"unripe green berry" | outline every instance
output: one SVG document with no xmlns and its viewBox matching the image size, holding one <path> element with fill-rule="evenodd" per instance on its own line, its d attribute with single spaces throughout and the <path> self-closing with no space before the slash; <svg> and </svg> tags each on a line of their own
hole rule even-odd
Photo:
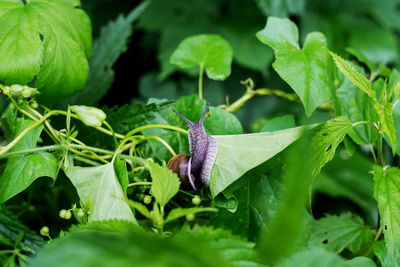
<svg viewBox="0 0 400 267">
<path fill-rule="evenodd" d="M 79 209 L 77 213 L 77 214 L 79 217 L 83 217 L 85 214 L 83 209 Z"/>
<path fill-rule="evenodd" d="M 192 203 L 197 206 L 198 205 L 200 204 L 201 200 L 199 196 L 197 195 L 195 195 L 192 199 Z"/>
<path fill-rule="evenodd" d="M 15 110 L 15 107 L 14 103 L 10 103 L 9 106 L 10 110 Z"/>
<path fill-rule="evenodd" d="M 22 99 L 18 99 L 17 103 L 18 101 L 18 104 L 22 105 L 21 104 L 25 101 Z"/>
<path fill-rule="evenodd" d="M 59 216 L 64 219 L 66 218 L 67 210 L 63 209 L 61 211 L 60 209 Z"/>
<path fill-rule="evenodd" d="M 191 213 L 187 214 L 186 217 L 187 221 L 193 221 L 195 219 L 195 215 Z"/>
<path fill-rule="evenodd" d="M 150 195 L 146 195 L 143 200 L 144 203 L 146 204 L 150 204 L 152 200 L 151 196 Z"/>
<path fill-rule="evenodd" d="M 46 226 L 45 226 L 41 228 L 40 233 L 42 236 L 48 236 L 49 232 L 49 228 Z"/>
<path fill-rule="evenodd" d="M 38 109 L 38 103 L 36 101 L 32 101 L 30 104 L 32 108 L 36 109 L 37 107 Z"/>
<path fill-rule="evenodd" d="M 71 217 L 72 216 L 71 211 L 67 210 L 65 216 L 65 218 L 63 219 L 69 220 Z"/>
</svg>

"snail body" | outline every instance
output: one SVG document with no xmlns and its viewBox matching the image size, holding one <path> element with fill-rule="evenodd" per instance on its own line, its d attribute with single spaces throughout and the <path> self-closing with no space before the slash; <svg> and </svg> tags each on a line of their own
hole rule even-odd
<svg viewBox="0 0 400 267">
<path fill-rule="evenodd" d="M 208 104 L 207 104 L 199 122 L 192 122 L 176 111 L 172 110 L 189 124 L 188 136 L 190 155 L 184 154 L 179 154 L 170 159 L 167 165 L 167 167 L 176 173 L 181 180 L 184 187 L 194 190 L 197 190 L 202 184 L 206 186 L 208 185 L 210 178 L 211 170 L 216 158 L 218 147 L 217 142 L 209 135 L 205 132 L 203 124 L 204 118 L 208 110 Z"/>
</svg>

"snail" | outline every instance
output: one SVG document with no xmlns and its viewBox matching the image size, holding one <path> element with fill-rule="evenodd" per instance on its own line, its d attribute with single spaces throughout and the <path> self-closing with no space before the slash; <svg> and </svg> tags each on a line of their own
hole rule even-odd
<svg viewBox="0 0 400 267">
<path fill-rule="evenodd" d="M 196 191 L 202 184 L 206 186 L 208 185 L 210 178 L 211 170 L 215 161 L 218 149 L 217 143 L 210 135 L 205 132 L 203 125 L 204 118 L 208 110 L 209 103 L 207 104 L 199 122 L 193 122 L 189 120 L 175 110 L 173 110 L 174 112 L 188 123 L 189 130 L 188 131 L 188 135 L 190 155 L 184 154 L 178 154 L 171 158 L 166 167 L 176 173 L 180 179 L 184 188 Z"/>
</svg>

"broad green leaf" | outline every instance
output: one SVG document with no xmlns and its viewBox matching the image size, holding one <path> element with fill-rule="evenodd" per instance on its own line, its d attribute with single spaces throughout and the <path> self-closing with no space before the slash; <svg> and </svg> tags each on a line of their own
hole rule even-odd
<svg viewBox="0 0 400 267">
<path fill-rule="evenodd" d="M 51 153 L 39 153 L 37 154 L 28 154 L 12 157 L 7 160 L 6 167 L 0 178 L 0 203 L 2 203 L 29 187 L 37 178 L 44 177 L 49 177 L 55 180 L 57 176 L 57 160 Z M 43 125 L 36 127 L 21 139 L 10 151 L 13 152 L 26 149 L 35 148 L 38 140 L 43 128 Z M 26 120 L 18 118 L 15 125 L 13 125 L 14 130 L 13 137 L 14 138 L 25 129 L 33 124 L 34 122 L 30 120 Z"/>
<path fill-rule="evenodd" d="M 218 151 L 215 163 L 212 169 L 209 186 L 213 197 L 217 195 L 247 172 L 257 166 L 271 158 L 284 149 L 301 136 L 303 132 L 312 127 L 308 126 L 303 126 L 274 132 L 223 136 L 214 135 L 213 138 L 218 142 Z"/>
<path fill-rule="evenodd" d="M 336 253 L 340 253 L 346 248 L 355 253 L 359 252 L 362 249 L 372 244 L 375 231 L 371 231 L 368 227 L 364 225 L 363 220 L 359 217 L 350 213 L 346 213 L 339 216 L 333 215 L 329 215 L 316 221 L 309 240 L 309 246 L 315 246 L 322 245 L 328 250 Z"/>
<path fill-rule="evenodd" d="M 215 212 L 219 211 L 215 208 L 209 207 L 194 207 L 190 208 L 176 208 L 170 211 L 165 221 L 165 223 L 172 221 L 185 216 L 189 214 L 194 214 L 204 212 Z"/>
<path fill-rule="evenodd" d="M 294 116 L 290 114 L 289 115 L 279 116 L 267 121 L 263 126 L 260 131 L 261 132 L 272 132 L 277 130 L 281 130 L 285 129 L 292 128 L 296 127 L 295 120 Z"/>
<path fill-rule="evenodd" d="M 359 153 L 354 153 L 353 157 L 349 157 L 344 149 L 338 149 L 338 150 L 333 160 L 325 165 L 320 174 L 319 173 L 313 182 L 313 191 L 319 193 L 325 194 L 335 198 L 346 198 L 353 202 L 362 208 L 369 217 L 368 222 L 372 223 L 376 220 L 374 211 L 376 210 L 376 203 L 373 197 L 373 178 L 367 173 L 372 169 L 373 165 L 372 160 Z"/>
<path fill-rule="evenodd" d="M 207 246 L 218 254 L 229 263 L 229 266 L 242 267 L 253 266 L 251 267 L 266 266 L 261 264 L 257 258 L 256 251 L 254 250 L 255 244 L 232 234 L 229 231 L 218 228 L 214 229 L 210 227 L 196 225 L 192 228 L 185 226 L 182 229 L 173 239 L 180 240 L 180 239 L 193 238 L 207 242 Z"/>
<path fill-rule="evenodd" d="M 397 100 L 400 100 L 400 74 L 398 70 L 394 68 L 390 74 L 389 79 L 389 85 L 391 89 L 389 91 L 394 93 L 395 97 L 396 95 Z"/>
<path fill-rule="evenodd" d="M 114 219 L 125 220 L 137 223 L 130 208 L 126 201 L 126 197 L 119 183 L 114 170 L 113 165 L 111 163 L 95 167 L 80 167 L 70 166 L 65 172 L 68 178 L 69 178 L 76 189 L 83 204 L 90 207 L 89 221 L 106 220 Z"/>
<path fill-rule="evenodd" d="M 333 158 L 335 154 L 336 150 L 338 146 L 343 140 L 352 127 L 352 124 L 346 117 L 342 116 L 330 120 L 322 124 L 314 130 L 315 132 L 312 138 L 312 161 L 314 166 L 312 172 L 314 176 L 318 174 L 323 166 Z"/>
<path fill-rule="evenodd" d="M 309 138 L 306 136 L 294 144 L 289 151 L 285 161 L 288 166 L 283 175 L 283 179 L 285 187 L 279 202 L 277 210 L 266 230 L 260 238 L 258 249 L 259 255 L 267 265 L 273 265 L 281 260 L 291 254 L 296 247 L 296 243 L 299 239 L 305 229 L 304 225 L 305 221 L 304 218 L 306 211 L 305 207 L 310 195 L 310 188 L 313 176 L 312 173 L 313 162 L 310 156 L 311 152 L 309 148 Z"/>
<path fill-rule="evenodd" d="M 334 53 L 330 52 L 334 60 L 336 65 L 345 76 L 355 85 L 367 94 L 371 99 L 375 100 L 375 93 L 372 89 L 371 82 L 358 72 L 347 62 L 342 58 Z"/>
<path fill-rule="evenodd" d="M 263 43 L 268 45 L 274 50 L 276 59 L 273 66 L 283 80 L 288 83 L 291 87 L 299 96 L 305 108 L 307 116 L 311 116 L 314 110 L 320 105 L 328 101 L 331 95 L 332 80 L 331 77 L 331 60 L 328 52 L 327 43 L 324 35 L 317 32 L 311 33 L 307 35 L 303 48 L 300 48 L 299 43 L 298 29 L 295 24 L 287 19 L 281 19 L 273 17 L 269 17 L 265 28 L 257 33 L 258 39 Z"/>
<path fill-rule="evenodd" d="M 317 266 L 332 267 L 376 267 L 375 263 L 371 259 L 364 257 L 357 257 L 347 261 L 336 254 L 327 251 L 320 248 L 313 248 L 301 251 L 294 254 L 290 257 L 279 264 L 275 265 L 278 267 L 289 267 L 293 266 L 300 267 L 313 267 Z"/>
<path fill-rule="evenodd" d="M 374 100 L 362 91 L 357 88 L 342 72 L 338 71 L 337 74 L 337 78 L 339 82 L 339 87 L 336 91 L 337 98 L 339 106 L 336 110 L 336 115 L 338 116 L 345 115 L 351 122 L 364 121 L 368 121 L 372 123 L 376 123 L 378 119 L 378 116 L 374 107 Z M 378 136 L 376 129 L 371 124 L 360 124 L 350 130 L 349 135 L 355 143 L 362 145 L 374 144 Z M 358 72 L 363 73 L 361 67 L 355 66 L 354 67 Z"/>
<path fill-rule="evenodd" d="M 242 126 L 239 120 L 233 114 L 221 109 L 214 107 L 209 108 L 210 115 L 204 122 L 204 127 L 208 129 L 211 134 L 217 135 L 238 134 L 242 134 L 243 132 Z"/>
<path fill-rule="evenodd" d="M 132 23 L 137 20 L 146 9 L 149 3 L 150 2 L 143 2 L 129 13 L 127 16 L 119 15 L 117 18 L 101 28 L 100 37 L 93 42 L 93 56 L 89 63 L 89 69 L 88 80 L 84 89 L 63 102 L 65 103 L 69 103 L 89 105 L 96 105 L 101 98 L 105 96 L 107 92 L 110 88 L 114 80 L 114 72 L 112 67 L 122 53 L 126 51 L 129 38 L 132 34 Z"/>
<path fill-rule="evenodd" d="M 203 34 L 186 38 L 186 39 L 182 41 L 170 58 L 170 63 L 177 65 L 182 68 L 191 68 L 195 66 L 200 66 L 200 68 L 205 68 L 207 76 L 211 79 L 216 80 L 225 80 L 230 75 L 233 52 L 230 46 L 221 36 L 213 34 Z"/>
<path fill-rule="evenodd" d="M 41 237 L 26 226 L 18 220 L 18 218 L 3 205 L 0 205 L 0 245 L 2 242 L 1 238 L 3 238 L 13 245 L 15 244 L 19 233 L 23 232 L 23 239 L 17 247 L 19 250 L 33 254 L 37 253 L 45 243 Z"/>
<path fill-rule="evenodd" d="M 395 259 L 400 258 L 400 181 L 400 169 L 392 167 L 385 170 L 379 166 L 374 166 L 374 173 L 375 184 L 374 189 L 374 196 L 377 202 L 380 215 L 380 225 L 382 226 L 387 248 L 388 255 L 391 262 L 395 262 Z"/>
<path fill-rule="evenodd" d="M 387 248 L 384 240 L 380 240 L 380 241 L 375 242 L 373 246 L 373 251 L 375 255 L 376 255 L 380 262 L 382 267 L 386 267 L 399 266 L 400 264 L 400 258 L 395 259 L 391 259 L 388 257 Z"/>
<path fill-rule="evenodd" d="M 161 206 L 165 206 L 171 198 L 177 194 L 180 185 L 180 181 L 177 175 L 170 170 L 165 167 L 166 166 L 161 166 L 155 163 L 149 162 L 150 166 L 150 173 L 152 180 L 152 184 L 151 191 L 153 195 L 157 201 Z"/>
<path fill-rule="evenodd" d="M 25 5 L 23 2 L 2 0 L 0 4 L 0 41 L 0 79 L 7 84 L 25 84 L 35 80 L 35 85 L 41 93 L 41 99 L 49 103 L 53 103 L 59 101 L 65 97 L 71 95 L 84 87 L 89 70 L 87 58 L 91 56 L 91 29 L 90 20 L 83 10 L 79 8 L 79 4 L 66 1 L 34 0 L 28 1 Z"/>
<path fill-rule="evenodd" d="M 398 104 L 394 107 L 393 111 L 394 127 L 397 140 L 396 141 L 397 146 L 396 148 L 396 152 L 399 156 L 400 152 L 400 104 Z"/>
<path fill-rule="evenodd" d="M 211 248 L 206 240 L 192 236 L 179 238 L 162 238 L 158 235 L 140 230 L 137 226 L 131 225 L 118 232 L 114 232 L 107 230 L 99 230 L 83 229 L 80 231 L 74 231 L 62 237 L 56 239 L 39 252 L 37 256 L 29 262 L 29 266 L 34 267 L 50 267 L 56 265 L 62 267 L 78 266 L 83 267 L 90 267 L 97 266 L 101 267 L 110 266 L 126 267 L 135 266 L 168 266 L 185 267 L 189 266 L 198 267 L 202 267 L 206 266 L 215 267 L 228 266 L 228 262 L 225 260 L 223 248 L 220 252 Z M 104 223 L 109 226 L 109 221 L 104 222 L 98 222 L 98 224 Z M 249 248 L 247 253 L 251 255 L 251 251 Z"/>
</svg>

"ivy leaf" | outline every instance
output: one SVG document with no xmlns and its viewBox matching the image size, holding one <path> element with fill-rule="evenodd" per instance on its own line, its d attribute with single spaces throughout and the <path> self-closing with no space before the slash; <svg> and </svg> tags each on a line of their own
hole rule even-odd
<svg viewBox="0 0 400 267">
<path fill-rule="evenodd" d="M 157 201 L 161 206 L 165 206 L 172 197 L 176 195 L 179 189 L 180 181 L 177 175 L 170 170 L 165 167 L 166 166 L 161 166 L 155 163 L 149 162 L 150 168 L 150 173 L 152 180 L 152 184 L 151 191 Z"/>
<path fill-rule="evenodd" d="M 321 248 L 312 248 L 310 249 L 301 251 L 296 253 L 276 266 L 281 267 L 288 267 L 292 266 L 301 267 L 312 267 L 316 266 L 333 267 L 341 266 L 344 267 L 376 267 L 375 263 L 371 259 L 364 257 L 356 257 L 350 260 L 345 260 L 336 254 L 325 250 Z"/>
<path fill-rule="evenodd" d="M 312 172 L 314 176 L 318 174 L 323 166 L 333 158 L 335 154 L 336 150 L 338 146 L 343 140 L 352 127 L 352 123 L 346 117 L 342 116 L 330 120 L 324 123 L 315 129 L 315 133 L 312 139 L 312 160 L 314 167 Z"/>
<path fill-rule="evenodd" d="M 391 262 L 395 262 L 400 256 L 400 235 L 399 237 L 400 229 L 400 169 L 392 167 L 384 171 L 382 167 L 374 166 L 374 173 L 375 184 L 374 189 L 374 196 L 377 202 L 381 220 L 380 225 L 382 226 L 387 248 L 388 256 Z"/>
<path fill-rule="evenodd" d="M 6 167 L 0 178 L 0 203 L 2 203 L 24 190 L 35 181 L 38 177 L 50 177 L 55 181 L 57 174 L 57 160 L 51 153 L 40 153 L 38 154 L 27 154 L 9 158 L 7 161 Z M 35 147 L 44 126 L 38 126 L 33 129 L 18 142 L 10 151 L 13 152 L 33 148 Z M 26 120 L 18 118 L 15 125 L 12 126 L 15 130 L 13 139 L 28 127 L 35 123 L 30 120 Z"/>
<path fill-rule="evenodd" d="M 170 58 L 170 63 L 177 65 L 182 68 L 191 68 L 195 66 L 200 66 L 200 68 L 205 68 L 208 78 L 215 80 L 224 80 L 231 74 L 231 66 L 233 54 L 231 47 L 221 36 L 213 34 L 203 34 L 189 37 L 182 41 Z"/>
<path fill-rule="evenodd" d="M 99 38 L 93 42 L 93 56 L 89 63 L 90 67 L 89 69 L 88 80 L 84 89 L 63 102 L 66 103 L 73 103 L 79 105 L 96 105 L 101 98 L 104 97 L 114 81 L 114 72 L 112 67 L 121 54 L 125 52 L 127 48 L 127 44 L 132 33 L 132 23 L 137 20 L 146 9 L 149 3 L 150 2 L 143 2 L 129 13 L 127 16 L 121 15 L 113 21 L 102 27 Z"/>
<path fill-rule="evenodd" d="M 77 167 L 73 166 L 68 168 L 65 173 L 75 187 L 82 202 L 90 207 L 89 221 L 106 220 L 114 219 L 125 220 L 137 223 L 130 208 L 126 201 L 126 197 L 116 176 L 113 165 L 110 163 L 104 165 L 93 167 Z"/>
<path fill-rule="evenodd" d="M 326 39 L 323 34 L 316 32 L 307 35 L 303 48 L 300 48 L 298 42 L 298 30 L 295 24 L 287 19 L 282 19 L 274 17 L 269 17 L 265 28 L 257 33 L 257 37 L 263 43 L 268 45 L 274 50 L 276 59 L 272 66 L 278 73 L 284 81 L 288 83 L 291 87 L 299 96 L 302 101 L 306 111 L 307 116 L 311 116 L 313 112 L 319 105 L 328 101 L 331 95 L 332 80 L 331 77 L 331 60 L 329 56 Z"/>
<path fill-rule="evenodd" d="M 213 197 L 217 196 L 221 192 L 231 184 L 242 176 L 248 171 L 266 161 L 284 149 L 300 137 L 305 130 L 312 128 L 312 126 L 305 126 L 267 133 L 262 133 L 222 136 L 214 135 L 213 138 L 217 141 L 218 149 L 216 160 L 212 169 L 209 186 Z"/>
<path fill-rule="evenodd" d="M 172 221 L 185 216 L 189 214 L 194 214 L 202 212 L 216 212 L 219 210 L 218 209 L 210 207 L 194 207 L 190 208 L 176 208 L 170 211 L 165 221 L 165 223 Z"/>
<path fill-rule="evenodd" d="M 347 62 L 342 58 L 334 53 L 330 52 L 334 60 L 336 65 L 345 76 L 354 84 L 368 95 L 371 99 L 375 100 L 375 91 L 372 90 L 371 82 L 358 72 Z"/>
<path fill-rule="evenodd" d="M 310 246 L 315 246 L 322 245 L 328 250 L 336 253 L 340 253 L 346 248 L 355 253 L 369 245 L 373 242 L 374 232 L 364 225 L 363 220 L 359 217 L 350 213 L 346 213 L 339 216 L 330 215 L 318 220 L 314 223 L 314 227 L 310 236 L 309 242 Z"/>
<path fill-rule="evenodd" d="M 29 1 L 25 4 L 20 1 L 13 1 L 1 0 L 0 5 L 0 41 L 0 80 L 7 84 L 25 84 L 35 80 L 35 85 L 41 93 L 40 98 L 48 103 L 54 103 L 74 93 L 83 88 L 87 79 L 89 68 L 87 58 L 91 56 L 91 29 L 90 20 L 83 10 L 79 8 L 79 3 L 68 1 L 35 0 Z"/>
<path fill-rule="evenodd" d="M 267 121 L 262 127 L 260 131 L 261 132 L 273 132 L 273 131 L 285 129 L 292 128 L 296 127 L 295 120 L 294 116 L 290 114 L 289 115 L 279 116 Z"/>
</svg>

